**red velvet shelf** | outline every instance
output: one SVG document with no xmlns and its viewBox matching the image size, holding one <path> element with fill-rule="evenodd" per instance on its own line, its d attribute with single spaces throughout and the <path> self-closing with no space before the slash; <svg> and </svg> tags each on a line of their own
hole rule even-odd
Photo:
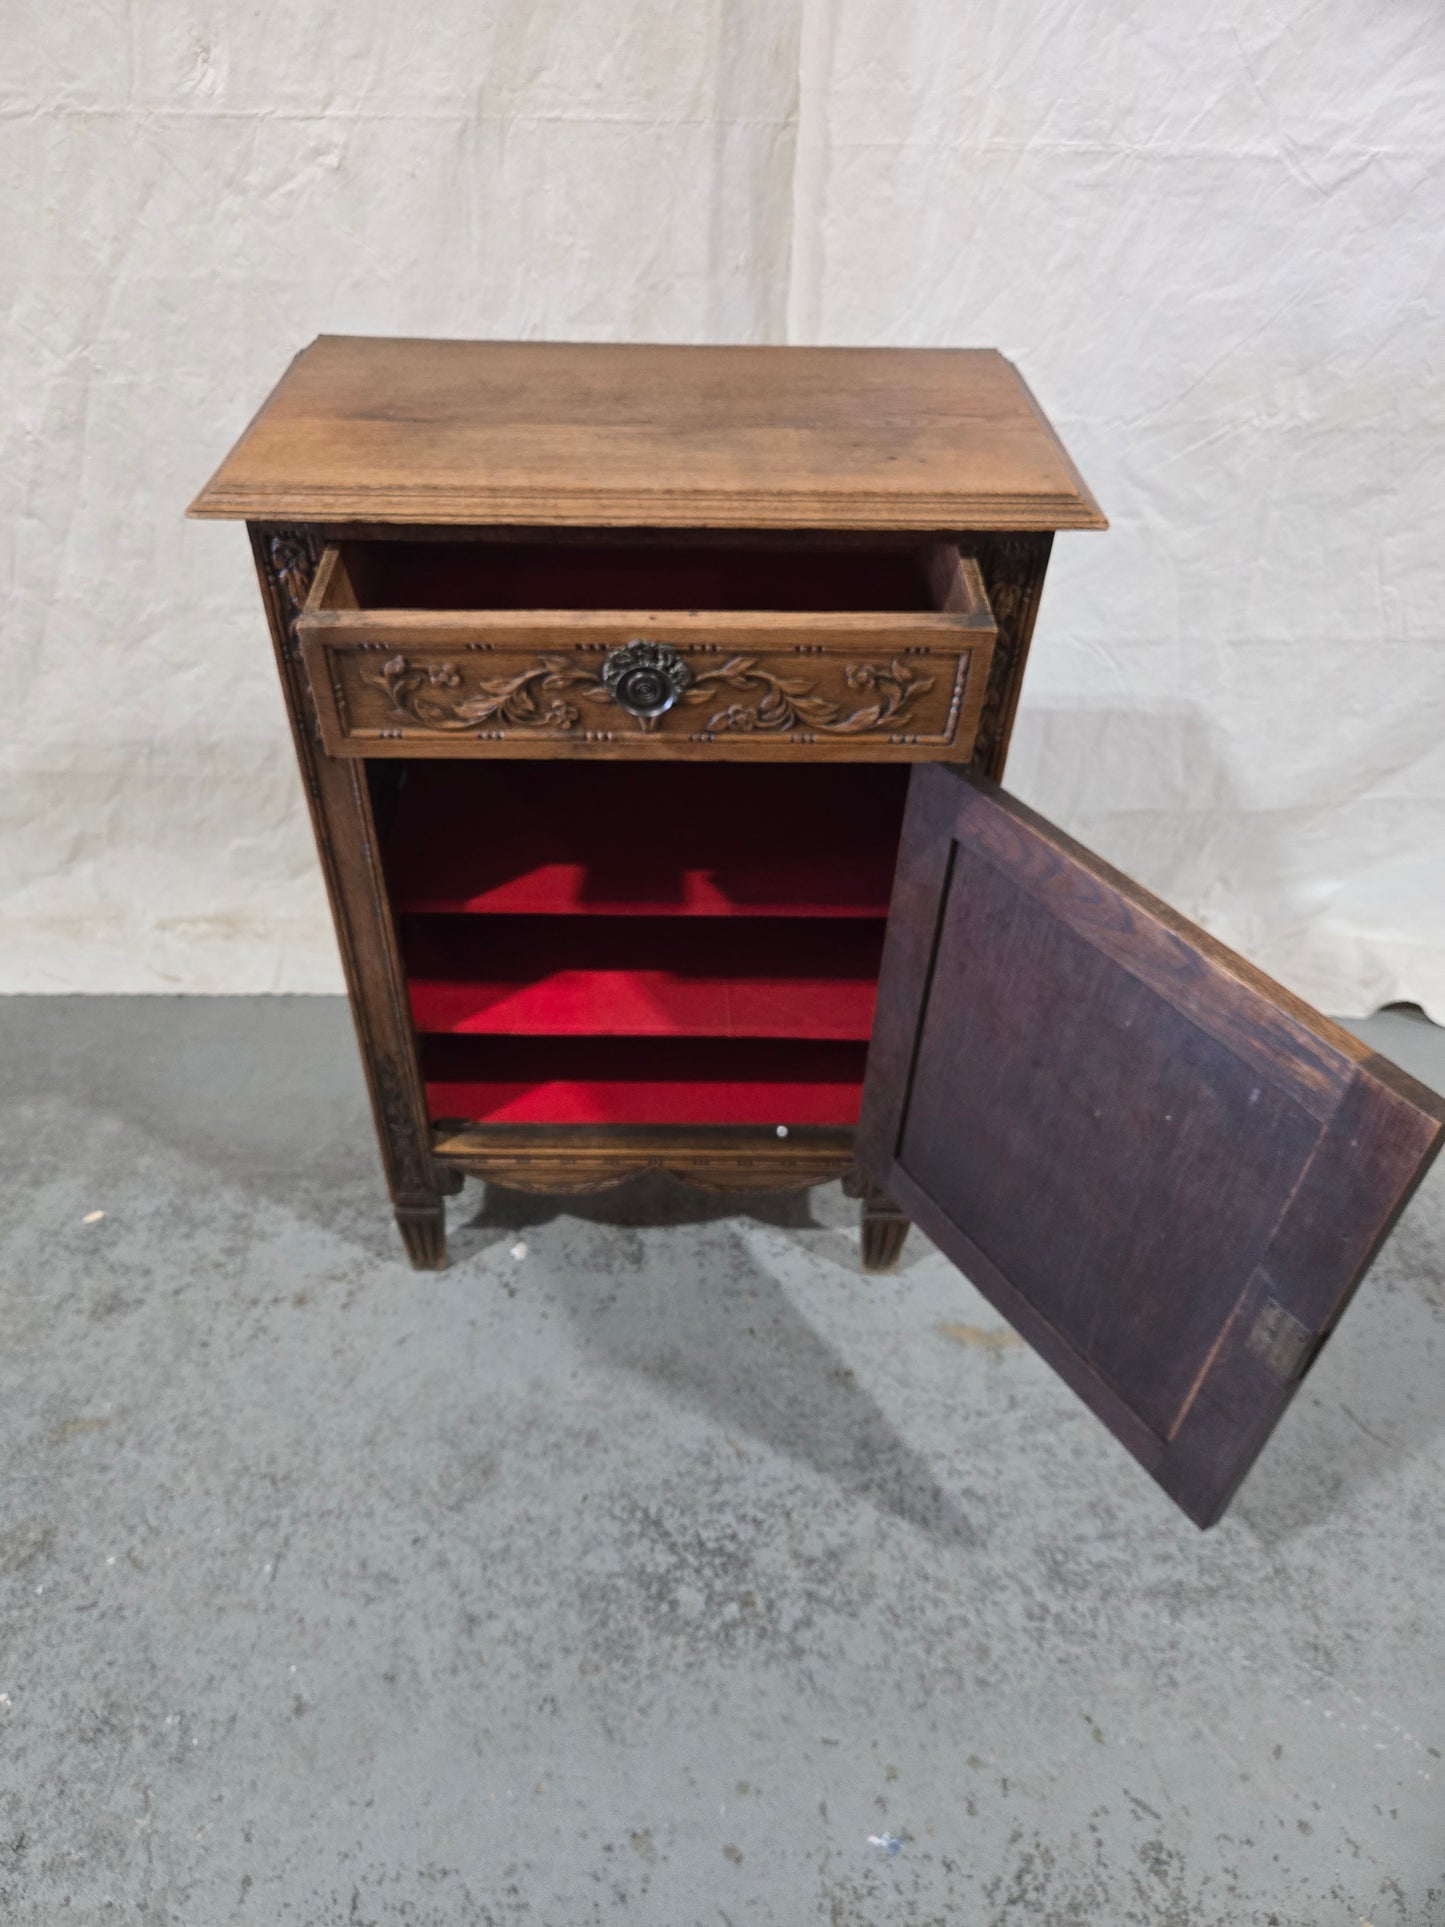
<svg viewBox="0 0 1445 1927">
<path fill-rule="evenodd" d="M 871 1030 L 884 928 L 877 920 L 761 919 L 724 923 L 678 918 L 437 917 L 405 918 L 402 933 L 414 1024 L 419 1032 L 549 1035 L 667 1035 L 867 1040 Z"/>
<path fill-rule="evenodd" d="M 390 890 L 397 911 L 526 914 L 530 915 L 886 917 L 908 776 L 906 765 L 719 765 L 480 761 L 411 763 L 385 853 Z"/>
<path fill-rule="evenodd" d="M 515 1124 L 723 1124 L 851 1126 L 857 1122 L 866 1049 L 863 1043 L 589 1038 L 428 1038 L 423 1041 L 423 1068 L 432 1119 Z"/>
</svg>

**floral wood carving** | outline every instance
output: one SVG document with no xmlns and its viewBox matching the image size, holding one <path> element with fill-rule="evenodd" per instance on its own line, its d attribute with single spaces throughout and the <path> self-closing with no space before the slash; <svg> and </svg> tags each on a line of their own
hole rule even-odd
<svg viewBox="0 0 1445 1927">
<path fill-rule="evenodd" d="M 488 723 L 525 730 L 566 731 L 577 727 L 582 715 L 573 700 L 614 705 L 645 733 L 655 730 L 661 715 L 638 715 L 615 703 L 613 690 L 593 670 L 561 656 L 545 656 L 516 674 L 469 683 L 451 661 L 417 663 L 398 653 L 387 660 L 377 675 L 363 674 L 361 681 L 385 693 L 393 713 L 425 729 L 444 732 L 470 731 Z M 848 690 L 874 698 L 855 706 L 815 693 L 817 681 L 780 676 L 760 666 L 756 657 L 735 656 L 715 669 L 703 670 L 682 695 L 685 704 L 714 703 L 727 692 L 753 697 L 754 701 L 726 703 L 707 719 L 706 730 L 718 733 L 819 733 L 855 735 L 904 723 L 912 701 L 934 688 L 934 679 L 895 659 L 891 664 L 847 663 L 842 672 Z"/>
<path fill-rule="evenodd" d="M 253 544 L 271 617 L 271 625 L 278 659 L 296 729 L 312 744 L 320 743 L 319 722 L 302 662 L 296 629 L 320 561 L 321 547 L 316 531 L 303 527 L 253 529 Z M 318 782 L 315 764 L 303 755 L 301 767 L 313 809 L 318 807 Z"/>
<path fill-rule="evenodd" d="M 435 1175 L 425 1137 L 418 1129 L 415 1107 L 415 1079 L 410 1066 L 402 1067 L 374 1039 L 368 1046 L 376 1105 L 383 1122 L 385 1140 L 392 1166 L 394 1191 L 398 1201 L 407 1198 L 424 1199 L 436 1197 Z"/>
<path fill-rule="evenodd" d="M 266 539 L 266 559 L 270 573 L 279 593 L 290 606 L 287 612 L 288 626 L 293 623 L 304 607 L 319 560 L 315 541 L 310 531 L 303 529 L 279 529 L 271 532 Z"/>
<path fill-rule="evenodd" d="M 611 701 L 611 694 L 595 675 L 562 657 L 546 657 L 514 676 L 480 680 L 474 694 L 457 694 L 464 688 L 462 676 L 450 661 L 417 665 L 398 654 L 387 661 L 378 676 L 362 676 L 363 681 L 386 692 L 394 711 L 431 730 L 464 731 L 490 721 L 517 728 L 571 729 L 580 721 L 579 711 L 559 693 L 572 688 L 589 701 Z"/>
<path fill-rule="evenodd" d="M 843 703 L 811 694 L 817 683 L 797 678 L 781 678 L 757 666 L 756 658 L 735 657 L 715 671 L 707 671 L 683 699 L 691 703 L 716 700 L 720 688 L 749 693 L 760 690 L 762 698 L 752 705 L 731 703 L 708 718 L 707 729 L 720 732 L 763 732 L 820 731 L 835 734 L 859 734 L 904 720 L 910 701 L 934 687 L 934 678 L 920 676 L 896 659 L 887 669 L 868 663 L 847 663 L 843 681 L 851 691 L 876 693 L 876 700 L 846 713 Z"/>
</svg>

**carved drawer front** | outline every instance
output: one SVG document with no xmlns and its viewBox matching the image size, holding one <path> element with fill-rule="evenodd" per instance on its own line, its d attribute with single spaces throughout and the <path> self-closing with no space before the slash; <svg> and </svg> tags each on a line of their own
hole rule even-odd
<svg viewBox="0 0 1445 1927">
<path fill-rule="evenodd" d="M 507 541 L 468 540 L 344 542 L 326 549 L 298 629 L 327 753 L 339 756 L 546 756 L 774 758 L 812 755 L 881 760 L 965 759 L 972 751 L 996 629 L 976 563 L 947 541 L 883 545 Z"/>
</svg>

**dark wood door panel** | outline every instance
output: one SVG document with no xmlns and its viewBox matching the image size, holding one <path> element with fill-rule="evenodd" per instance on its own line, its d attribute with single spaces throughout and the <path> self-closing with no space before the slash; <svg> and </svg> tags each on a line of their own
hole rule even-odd
<svg viewBox="0 0 1445 1927">
<path fill-rule="evenodd" d="M 1006 1276 L 1029 1277 L 1028 1300 L 1056 1329 L 1076 1334 L 1081 1355 L 1161 1439 L 1173 1432 L 1218 1331 L 1216 1284 L 1263 1254 L 1283 1195 L 1298 1181 L 1317 1135 L 1316 1123 L 1291 1096 L 1086 940 L 974 848 L 958 850 L 943 911 L 938 970 L 926 1009 L 898 1155 L 903 1166 Z M 966 993 L 955 982 L 964 958 L 971 962 Z M 1053 1255 L 1046 1266 L 1031 1265 L 1039 1245 Z M 1130 1054 L 1123 1080 L 1114 1042 Z M 1191 1207 L 1207 1196 L 1207 1215 Z"/>
<path fill-rule="evenodd" d="M 984 780 L 947 768 L 915 772 L 905 825 L 859 1134 L 862 1163 L 1082 1395 L 1193 1518 L 1207 1524 L 1221 1512 L 1441 1139 L 1442 1102 Z"/>
</svg>

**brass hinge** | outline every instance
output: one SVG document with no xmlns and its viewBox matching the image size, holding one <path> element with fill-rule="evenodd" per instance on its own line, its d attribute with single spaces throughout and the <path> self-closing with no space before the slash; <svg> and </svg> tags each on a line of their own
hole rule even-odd
<svg viewBox="0 0 1445 1927">
<path fill-rule="evenodd" d="M 1247 1349 L 1282 1383 L 1289 1383 L 1303 1371 L 1317 1346 L 1317 1336 L 1273 1298 L 1269 1298 L 1256 1319 L 1247 1339 Z"/>
</svg>

